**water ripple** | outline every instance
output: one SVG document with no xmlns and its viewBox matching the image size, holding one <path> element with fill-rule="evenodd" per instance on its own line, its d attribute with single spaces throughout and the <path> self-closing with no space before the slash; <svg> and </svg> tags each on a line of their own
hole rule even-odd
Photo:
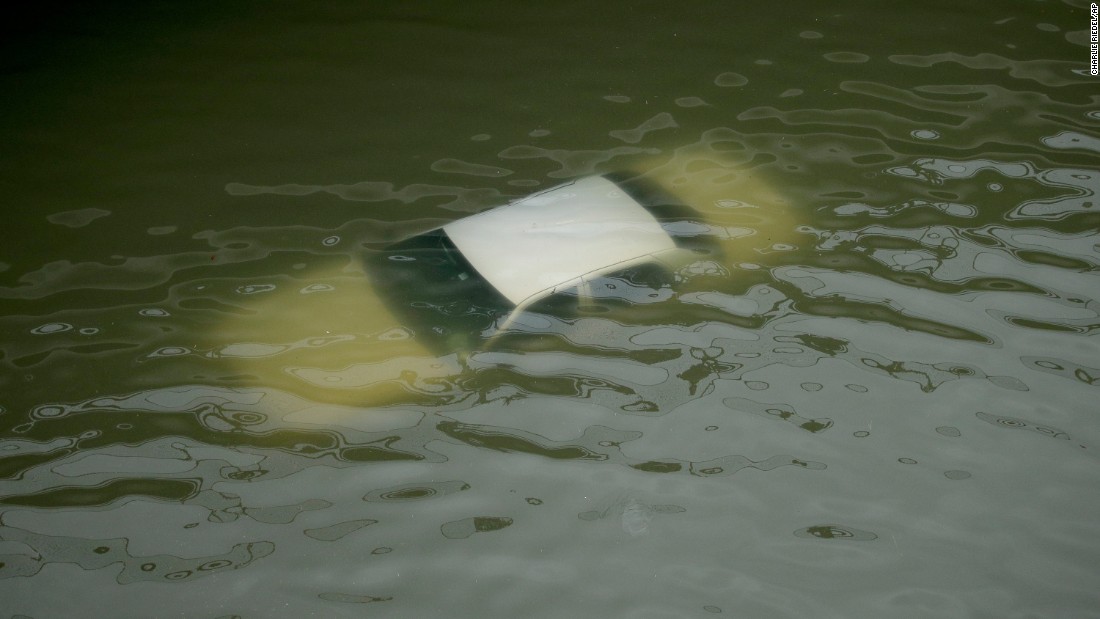
<svg viewBox="0 0 1100 619">
<path fill-rule="evenodd" d="M 34 554 L 5 554 L 0 565 L 0 578 L 23 577 L 32 576 L 51 563 L 75 564 L 85 570 L 97 570 L 119 563 L 123 567 L 116 579 L 119 584 L 130 584 L 138 582 L 177 582 L 209 576 L 226 571 L 244 568 L 274 552 L 275 544 L 265 541 L 236 544 L 224 554 L 192 558 L 184 558 L 172 555 L 134 556 L 127 550 L 127 538 L 107 539 L 94 539 L 66 536 L 47 536 L 23 529 L 0 524 L 0 540 L 18 543 L 31 550 Z"/>
</svg>

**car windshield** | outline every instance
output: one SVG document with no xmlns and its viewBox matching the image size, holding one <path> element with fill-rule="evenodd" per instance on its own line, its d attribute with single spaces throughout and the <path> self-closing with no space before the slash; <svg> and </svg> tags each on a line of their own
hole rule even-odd
<svg viewBox="0 0 1100 619">
<path fill-rule="evenodd" d="M 389 308 L 417 333 L 417 337 L 437 353 L 471 349 L 481 333 L 492 326 L 498 318 L 514 310 L 515 306 L 480 275 L 467 261 L 441 228 L 392 245 L 381 251 L 369 253 L 366 257 L 373 286 Z"/>
</svg>

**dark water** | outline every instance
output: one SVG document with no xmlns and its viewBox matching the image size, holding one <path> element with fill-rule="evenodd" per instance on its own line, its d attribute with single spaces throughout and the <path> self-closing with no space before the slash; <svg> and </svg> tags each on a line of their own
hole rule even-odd
<svg viewBox="0 0 1100 619">
<path fill-rule="evenodd" d="M 539 4 L 281 3 L 108 4 L 37 16 L 4 37 L 3 244 L 0 253 L 0 603 L 4 616 L 228 617 L 385 616 L 1098 617 L 1100 325 L 1100 86 L 1089 72 L 1087 3 L 555 3 Z M 622 170 L 645 173 L 688 197 L 713 222 L 725 253 L 684 266 L 670 285 L 612 277 L 595 282 L 579 315 L 531 312 L 493 349 L 429 355 L 406 325 L 379 323 L 362 257 L 374 247 L 578 176 Z"/>
</svg>

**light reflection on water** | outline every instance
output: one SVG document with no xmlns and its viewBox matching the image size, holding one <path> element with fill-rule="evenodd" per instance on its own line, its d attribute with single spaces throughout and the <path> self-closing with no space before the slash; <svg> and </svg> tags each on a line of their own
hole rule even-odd
<svg viewBox="0 0 1100 619">
<path fill-rule="evenodd" d="M 398 118 L 369 96 L 370 114 L 343 112 L 342 121 L 367 122 L 390 153 L 356 144 L 382 163 L 332 172 L 252 148 L 219 162 L 230 169 L 215 177 L 188 161 L 157 183 L 155 165 L 138 165 L 142 186 L 199 197 L 159 215 L 151 190 L 112 202 L 76 171 L 65 201 L 23 194 L 34 221 L 12 235 L 40 239 L 35 250 L 1 255 L 0 590 L 12 613 L 70 616 L 108 599 L 119 615 L 285 616 L 358 614 L 365 603 L 397 616 L 519 614 L 528 616 L 735 613 L 757 616 L 969 615 L 1095 615 L 1090 578 L 1097 558 L 1094 400 L 1098 381 L 1098 118 L 1080 39 L 1084 12 L 1060 7 L 1037 27 L 1017 30 L 1037 16 L 968 13 L 958 18 L 996 31 L 1025 52 L 968 47 L 954 30 L 917 41 L 903 33 L 904 16 L 876 22 L 898 42 L 876 43 L 842 19 L 789 24 L 761 18 L 750 44 L 717 38 L 717 25 L 647 26 L 630 53 L 651 58 L 659 38 L 671 59 L 707 58 L 698 68 L 631 82 L 609 67 L 581 66 L 592 41 L 554 57 L 546 80 L 573 85 L 530 99 L 502 77 L 458 86 L 427 69 L 420 81 L 447 83 L 455 127 L 440 127 L 426 109 Z M 691 198 L 708 216 L 726 254 L 683 266 L 671 286 L 606 277 L 592 285 L 578 314 L 531 311 L 490 349 L 435 356 L 425 352 L 407 325 L 374 321 L 361 256 L 367 250 L 570 178 L 627 168 L 644 171 Z M 472 45 L 467 31 L 444 20 L 363 22 L 375 36 L 432 31 L 472 68 L 500 55 Z M 346 150 L 345 136 L 299 138 L 302 148 Z M 680 50 L 664 34 L 706 42 L 728 55 Z M 369 75 L 392 72 L 368 58 L 349 61 Z M 287 131 L 286 118 L 269 110 L 264 126 Z M 521 23 L 481 27 L 507 38 Z M 337 40 L 354 28 L 339 21 L 327 26 Z M 546 31 L 564 37 L 572 30 L 550 19 Z M 305 59 L 315 58 L 325 46 L 295 48 Z M 257 70 L 280 75 L 286 59 Z M 409 42 L 394 45 L 422 64 Z M 305 90 L 282 96 L 305 105 Z M 116 170 L 103 183 L 128 180 Z"/>
</svg>

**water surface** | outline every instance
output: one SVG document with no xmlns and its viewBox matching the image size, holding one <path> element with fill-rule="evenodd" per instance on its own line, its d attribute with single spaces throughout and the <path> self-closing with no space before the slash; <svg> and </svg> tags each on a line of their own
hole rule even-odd
<svg viewBox="0 0 1100 619">
<path fill-rule="evenodd" d="M 423 616 L 1096 617 L 1098 444 L 1100 103 L 1088 65 L 1087 4 L 803 3 L 764 8 L 736 3 L 613 3 L 530 6 L 328 2 L 110 6 L 40 19 L 10 38 L 3 63 L 5 240 L 0 257 L 0 586 L 6 612 L 18 616 L 183 616 L 188 617 Z M 724 253 L 682 267 L 671 281 L 608 277 L 558 302 L 579 311 L 535 308 L 491 349 L 431 355 L 408 326 L 376 327 L 364 251 L 576 177 L 622 170 L 646 173 L 686 196 L 713 222 Z"/>
</svg>

